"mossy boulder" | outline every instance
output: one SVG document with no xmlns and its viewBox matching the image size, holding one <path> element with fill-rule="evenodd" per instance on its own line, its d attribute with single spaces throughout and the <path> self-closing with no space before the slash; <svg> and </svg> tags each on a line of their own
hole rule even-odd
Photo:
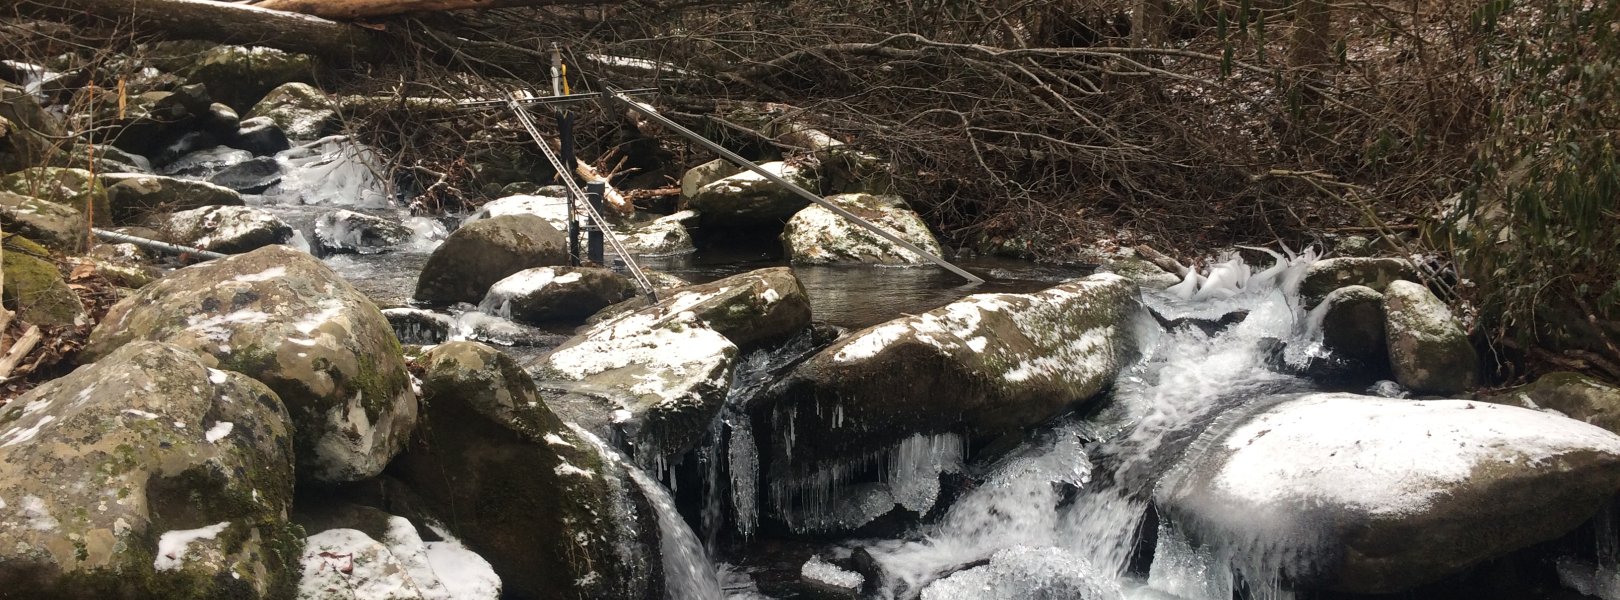
<svg viewBox="0 0 1620 600">
<path fill-rule="evenodd" d="M 1397 258 L 1340 257 L 1316 261 L 1308 267 L 1299 287 L 1300 298 L 1306 307 L 1314 307 L 1331 292 L 1339 288 L 1354 285 L 1361 285 L 1382 293 L 1389 283 L 1398 280 L 1414 281 L 1418 279 L 1417 272 L 1410 261 Z"/>
<path fill-rule="evenodd" d="M 510 597 L 632 599 L 660 597 L 655 543 L 632 532 L 658 529 L 626 491 L 623 471 L 593 443 L 566 427 L 545 407 L 528 376 L 508 356 L 473 342 L 453 342 L 436 347 L 416 361 L 423 371 L 424 427 L 390 469 L 425 501 L 430 512 L 441 515 L 450 531 L 491 563 Z"/>
<path fill-rule="evenodd" d="M 246 116 L 250 118 L 267 117 L 290 139 L 301 140 L 312 140 L 320 138 L 334 131 L 339 123 L 335 102 L 319 90 L 307 84 L 294 82 L 281 85 L 273 89 L 254 105 Z"/>
<path fill-rule="evenodd" d="M 42 385 L 0 409 L 0 523 L 0 596 L 43 599 L 124 598 L 212 599 L 217 598 L 292 598 L 303 532 L 286 521 L 293 494 L 293 449 L 287 413 L 273 391 L 243 374 L 212 369 L 189 350 L 161 343 L 133 342 L 66 376 Z"/>
<path fill-rule="evenodd" d="M 450 235 L 430 256 L 418 278 L 415 299 L 433 305 L 446 305 L 458 302 L 479 302 L 493 283 L 522 270 L 535 267 L 567 265 L 567 244 L 563 234 L 541 217 L 528 214 L 519 214 L 488 218 L 465 224 Z"/>
<path fill-rule="evenodd" d="M 481 310 L 525 323 L 559 322 L 581 322 L 609 305 L 623 301 L 635 295 L 635 285 L 626 277 L 608 269 L 589 267 L 538 267 L 521 271 L 505 278 L 492 285 L 480 304 Z"/>
<path fill-rule="evenodd" d="M 1267 560 L 1232 563 L 1248 581 L 1279 581 L 1299 592 L 1327 590 L 1357 594 L 1399 594 L 1514 551 L 1563 536 L 1609 504 L 1620 485 L 1620 436 L 1585 423 L 1543 412 L 1473 401 L 1385 399 L 1348 394 L 1306 394 L 1260 402 L 1229 412 L 1200 436 L 1155 488 L 1154 502 L 1161 520 L 1211 556 L 1266 556 Z"/>
<path fill-rule="evenodd" d="M 1487 401 L 1540 410 L 1555 411 L 1571 418 L 1595 425 L 1611 432 L 1620 433 L 1620 387 L 1583 375 L 1571 372 L 1554 372 L 1541 376 L 1532 383 L 1491 395 Z"/>
<path fill-rule="evenodd" d="M 293 239 L 295 232 L 292 227 L 273 214 L 260 209 L 242 206 L 210 206 L 173 213 L 161 219 L 161 229 L 169 234 L 168 238 L 174 241 L 211 251 L 229 254 L 242 253 L 270 245 L 287 243 Z"/>
<path fill-rule="evenodd" d="M 743 169 L 724 159 L 716 159 L 687 170 L 681 177 L 681 194 L 683 199 L 690 199 L 696 196 L 700 189 L 710 184 L 743 171 Z"/>
<path fill-rule="evenodd" d="M 220 368 L 241 372 L 266 383 L 282 398 L 294 420 L 299 477 L 317 482 L 347 482 L 374 476 L 403 448 L 417 418 L 417 405 L 400 347 L 389 324 L 374 304 L 320 261 L 306 253 L 283 246 L 269 247 L 200 264 L 175 272 L 113 306 L 89 339 L 82 355 L 91 361 L 135 340 L 165 341 L 195 351 Z"/>
<path fill-rule="evenodd" d="M 689 206 L 700 213 L 704 228 L 738 229 L 766 231 L 774 235 L 785 221 L 809 205 L 810 201 L 752 171 L 743 171 L 702 186 L 689 201 Z M 765 170 L 814 193 L 819 191 L 818 179 L 813 169 L 806 166 L 794 165 L 778 161 L 759 165 Z"/>
<path fill-rule="evenodd" d="M 820 205 L 811 205 L 796 213 L 788 222 L 782 234 L 782 240 L 789 260 L 795 264 L 865 263 L 870 264 L 912 265 L 928 263 L 928 259 L 876 234 Z M 909 209 L 903 199 L 896 196 L 876 196 L 868 194 L 840 194 L 826 198 L 831 202 L 884 229 L 894 235 L 936 256 L 944 254 L 942 248 L 921 218 Z"/>
<path fill-rule="evenodd" d="M 1388 369 L 1387 337 L 1385 332 L 1384 295 L 1368 287 L 1359 285 L 1340 288 L 1327 295 L 1315 310 L 1320 312 L 1321 341 L 1323 349 L 1329 353 L 1325 363 L 1312 371 L 1324 369 L 1336 375 L 1360 375 L 1364 377 L 1381 377 Z"/>
<path fill-rule="evenodd" d="M 954 432 L 980 442 L 1032 426 L 1098 397 L 1136 353 L 1130 326 L 1141 310 L 1138 287 L 1119 275 L 1098 274 L 1030 294 L 977 294 L 920 315 L 904 317 L 847 335 L 801 364 L 771 393 L 750 407 L 755 431 L 794 431 L 761 448 L 763 458 L 769 458 L 773 478 L 812 477 L 827 464 L 886 449 L 915 434 Z"/>
<path fill-rule="evenodd" d="M 1383 304 L 1389 361 L 1397 382 L 1419 394 L 1452 395 L 1474 387 L 1479 382 L 1479 359 L 1462 326 L 1442 301 L 1422 285 L 1407 281 L 1393 281 L 1385 288 Z"/>
<path fill-rule="evenodd" d="M 214 99 L 239 112 L 249 110 L 270 91 L 286 83 L 312 83 L 315 71 L 314 59 L 308 55 L 286 52 L 272 48 L 223 45 L 209 49 L 195 58 L 193 63 L 179 73 L 191 82 L 204 84 Z"/>
<path fill-rule="evenodd" d="M 0 191 L 0 229 L 8 233 L 15 233 L 36 241 L 47 247 L 60 252 L 74 252 L 84 246 L 87 233 L 87 224 L 82 214 L 69 206 L 46 201 L 30 196 Z"/>
<path fill-rule="evenodd" d="M 242 206 L 244 202 L 240 194 L 228 188 L 205 182 L 153 175 L 133 174 L 111 174 L 100 177 L 106 187 L 106 192 L 111 209 L 112 220 L 118 224 L 138 224 L 150 215 L 182 211 L 214 206 Z"/>
<path fill-rule="evenodd" d="M 0 191 L 10 192 L 69 206 L 83 215 L 90 216 L 98 227 L 114 224 L 113 212 L 109 209 L 108 194 L 103 182 L 98 181 L 88 170 L 56 167 L 34 167 L 0 177 Z"/>
<path fill-rule="evenodd" d="M 67 285 L 47 249 L 23 237 L 13 236 L 4 241 L 3 269 L 4 275 L 3 301 L 6 308 L 16 312 L 19 319 L 26 323 L 37 325 L 66 326 L 75 325 L 84 315 L 83 307 L 76 294 Z"/>
</svg>

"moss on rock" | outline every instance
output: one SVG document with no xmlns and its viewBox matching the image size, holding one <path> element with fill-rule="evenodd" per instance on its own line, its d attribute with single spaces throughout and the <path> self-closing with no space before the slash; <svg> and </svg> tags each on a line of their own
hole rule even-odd
<svg viewBox="0 0 1620 600">
<path fill-rule="evenodd" d="M 4 279 L 3 299 L 5 307 L 16 312 L 22 321 L 37 325 L 73 325 L 83 314 L 83 306 L 76 294 L 67 285 L 47 249 L 23 237 L 15 236 L 6 240 L 3 259 Z"/>
</svg>

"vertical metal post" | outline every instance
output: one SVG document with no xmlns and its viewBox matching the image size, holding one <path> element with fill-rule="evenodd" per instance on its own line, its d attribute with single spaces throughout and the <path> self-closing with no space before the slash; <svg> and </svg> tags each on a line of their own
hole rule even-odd
<svg viewBox="0 0 1620 600">
<path fill-rule="evenodd" d="M 593 223 L 587 228 L 588 240 L 587 246 L 589 259 L 596 264 L 605 266 L 604 235 L 602 228 Z M 585 189 L 586 199 L 597 214 L 602 214 L 605 209 L 603 198 L 605 191 L 605 182 L 599 181 L 587 182 Z"/>
<path fill-rule="evenodd" d="M 568 171 L 556 174 L 559 179 L 573 177 L 573 168 L 575 164 L 573 131 L 572 126 L 573 122 L 571 114 L 564 108 L 555 108 L 554 113 L 559 129 L 559 137 L 561 149 L 561 161 Z M 568 241 L 569 265 L 579 266 L 581 262 L 578 220 L 575 203 L 584 200 L 574 197 L 573 186 L 565 186 L 569 191 L 564 192 L 567 204 L 565 234 Z M 551 49 L 551 84 L 553 96 L 563 96 L 565 70 L 559 45 L 553 41 Z"/>
</svg>

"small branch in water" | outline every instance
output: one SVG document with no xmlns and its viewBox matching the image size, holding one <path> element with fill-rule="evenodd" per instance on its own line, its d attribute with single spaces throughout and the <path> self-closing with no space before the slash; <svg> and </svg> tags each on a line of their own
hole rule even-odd
<svg viewBox="0 0 1620 600">
<path fill-rule="evenodd" d="M 1135 246 L 1134 250 L 1145 259 L 1168 272 L 1174 274 L 1179 277 L 1185 277 L 1190 268 L 1180 264 L 1179 262 L 1149 246 L 1144 244 Z"/>
</svg>

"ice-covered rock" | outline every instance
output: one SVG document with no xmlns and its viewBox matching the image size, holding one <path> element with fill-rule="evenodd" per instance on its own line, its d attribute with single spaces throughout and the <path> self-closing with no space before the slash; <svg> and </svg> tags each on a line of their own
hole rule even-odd
<svg viewBox="0 0 1620 600">
<path fill-rule="evenodd" d="M 85 245 L 87 225 L 83 214 L 67 205 L 49 202 L 31 196 L 0 191 L 0 230 L 24 236 L 52 249 L 65 252 L 76 251 Z"/>
<path fill-rule="evenodd" d="M 324 264 L 307 253 L 277 245 L 181 269 L 113 306 L 89 339 L 82 353 L 83 360 L 95 360 L 134 340 L 164 341 L 191 349 L 219 367 L 241 372 L 268 384 L 289 408 L 297 433 L 298 475 L 305 480 L 328 482 L 354 481 L 376 475 L 404 445 L 416 423 L 417 405 L 398 341 L 377 307 Z"/>
<path fill-rule="evenodd" d="M 1365 286 L 1382 293 L 1386 286 L 1393 281 L 1400 280 L 1417 281 L 1417 273 L 1411 262 L 1403 259 L 1394 258 L 1338 257 L 1316 261 L 1310 265 L 1300 283 L 1299 292 L 1302 303 L 1307 307 L 1313 307 L 1335 289 L 1355 285 Z"/>
<path fill-rule="evenodd" d="M 402 517 L 391 516 L 386 519 L 386 527 L 374 537 L 361 530 L 345 528 L 326 529 L 307 538 L 302 558 L 303 574 L 298 591 L 298 600 L 498 600 L 501 596 L 501 580 L 487 561 L 454 538 L 425 542 L 414 525 Z"/>
<path fill-rule="evenodd" d="M 450 235 L 430 256 L 418 278 L 415 294 L 417 300 L 434 305 L 447 305 L 459 302 L 478 302 L 483 298 L 491 285 L 517 272 L 534 267 L 563 265 L 567 263 L 567 243 L 562 233 L 542 218 L 532 215 L 508 215 L 480 220 L 465 224 Z"/>
<path fill-rule="evenodd" d="M 1601 427 L 1612 432 L 1620 433 L 1620 387 L 1577 373 L 1567 372 L 1555 372 L 1541 376 L 1532 383 L 1491 395 L 1486 401 L 1513 405 L 1556 413 Z"/>
<path fill-rule="evenodd" d="M 314 140 L 326 135 L 336 125 L 338 116 L 333 101 L 319 90 L 305 83 L 292 82 L 278 86 L 269 92 L 253 106 L 246 116 L 250 118 L 267 117 L 279 127 L 291 140 Z"/>
<path fill-rule="evenodd" d="M 799 211 L 809 205 L 809 201 L 751 171 L 743 171 L 702 186 L 691 199 L 689 205 L 700 213 L 704 227 L 735 229 L 772 228 L 778 227 Z M 816 175 L 812 169 L 782 162 L 763 163 L 762 168 L 812 192 L 817 192 L 819 188 Z"/>
<path fill-rule="evenodd" d="M 480 311 L 527 323 L 571 321 L 578 323 L 609 305 L 628 299 L 636 294 L 635 285 L 626 277 L 608 269 L 588 267 L 538 267 L 517 272 L 493 284 L 480 304 Z"/>
<path fill-rule="evenodd" d="M 192 178 L 206 178 L 225 168 L 240 164 L 253 158 L 250 152 L 225 146 L 215 146 L 215 147 L 197 151 L 180 157 L 157 170 L 159 175 Z"/>
<path fill-rule="evenodd" d="M 1417 401 L 1319 393 L 1284 398 L 1228 414 L 1201 435 L 1155 492 L 1155 502 L 1163 519 L 1249 581 L 1288 582 L 1294 589 L 1327 589 L 1356 593 L 1392 593 L 1433 581 L 1508 552 L 1564 535 L 1606 504 L 1620 486 L 1620 437 L 1595 426 L 1544 412 L 1463 400 Z"/>
<path fill-rule="evenodd" d="M 752 407 L 755 429 L 781 432 L 769 452 L 773 472 L 782 477 L 811 477 L 824 461 L 838 461 L 885 449 L 919 432 L 959 431 L 973 440 L 987 439 L 1039 423 L 1096 397 L 1135 354 L 1132 325 L 1141 307 L 1137 286 L 1123 277 L 1103 273 L 1030 294 L 977 294 L 920 315 L 893 320 L 847 335 L 802 364 L 765 400 Z"/>
<path fill-rule="evenodd" d="M 283 176 L 280 165 L 273 157 L 259 157 L 226 167 L 209 177 L 208 182 L 244 194 L 258 194 L 263 193 L 280 183 Z"/>
<path fill-rule="evenodd" d="M 212 251 L 229 254 L 243 253 L 269 245 L 286 244 L 294 238 L 294 229 L 275 215 L 262 209 L 242 206 L 211 206 L 173 213 L 164 218 L 160 228 L 169 234 L 169 238 L 177 242 Z"/>
<path fill-rule="evenodd" d="M 1478 356 L 1461 324 L 1452 315 L 1446 305 L 1424 286 L 1407 281 L 1393 281 L 1385 290 L 1383 306 L 1389 359 L 1396 381 L 1420 394 L 1450 395 L 1465 391 L 1479 382 Z"/>
<path fill-rule="evenodd" d="M 1315 375 L 1359 376 L 1364 381 L 1368 378 L 1387 374 L 1389 361 L 1385 330 L 1384 295 L 1365 286 L 1356 285 L 1339 288 L 1328 294 L 1309 315 L 1313 325 L 1319 329 L 1320 343 L 1327 356 L 1315 362 L 1309 369 Z"/>
<path fill-rule="evenodd" d="M 242 206 L 244 202 L 240 194 L 230 189 L 206 182 L 155 175 L 129 174 L 110 174 L 101 176 L 111 209 L 111 221 L 118 224 L 140 223 L 147 216 L 161 213 L 182 211 L 215 206 Z"/>
<path fill-rule="evenodd" d="M 297 579 L 296 555 L 301 538 L 286 521 L 293 494 L 293 451 L 288 416 L 275 394 L 261 383 L 239 373 L 216 370 L 187 349 L 153 342 L 133 342 L 62 378 L 45 383 L 6 405 L 0 415 L 0 523 L 0 591 L 18 598 L 288 598 Z"/>
<path fill-rule="evenodd" d="M 372 254 L 383 252 L 411 240 L 413 233 L 412 229 L 400 223 L 383 217 L 343 209 L 322 214 L 316 221 L 314 231 L 314 243 L 326 252 Z"/>
<path fill-rule="evenodd" d="M 378 152 L 345 136 L 335 135 L 296 146 L 276 155 L 284 169 L 282 180 L 267 198 L 276 203 L 341 206 L 359 208 L 384 208 L 390 206 L 391 184 L 381 176 L 386 172 Z"/>
<path fill-rule="evenodd" d="M 488 560 L 512 597 L 564 597 L 623 599 L 654 597 L 655 540 L 631 532 L 657 531 L 651 516 L 636 512 L 626 491 L 622 473 L 597 446 L 563 425 L 542 402 L 529 376 L 508 357 L 480 343 L 454 342 L 438 346 L 416 361 L 423 371 L 424 419 L 430 428 L 389 469 L 421 496 L 432 514 L 447 515 L 448 530 Z"/>
<path fill-rule="evenodd" d="M 796 264 L 867 263 L 886 264 L 923 264 L 928 260 L 819 205 L 812 205 L 796 213 L 788 222 L 782 234 L 783 243 L 790 261 Z M 944 254 L 941 247 L 920 217 L 906 207 L 905 201 L 896 196 L 875 196 L 868 194 L 841 194 L 828 197 L 830 201 L 918 247 L 936 256 Z"/>
<path fill-rule="evenodd" d="M 451 316 L 427 310 L 412 308 L 390 308 L 381 310 L 392 327 L 399 341 L 404 344 L 431 345 L 442 343 L 450 339 L 451 333 L 456 324 L 456 319 Z"/>
</svg>

